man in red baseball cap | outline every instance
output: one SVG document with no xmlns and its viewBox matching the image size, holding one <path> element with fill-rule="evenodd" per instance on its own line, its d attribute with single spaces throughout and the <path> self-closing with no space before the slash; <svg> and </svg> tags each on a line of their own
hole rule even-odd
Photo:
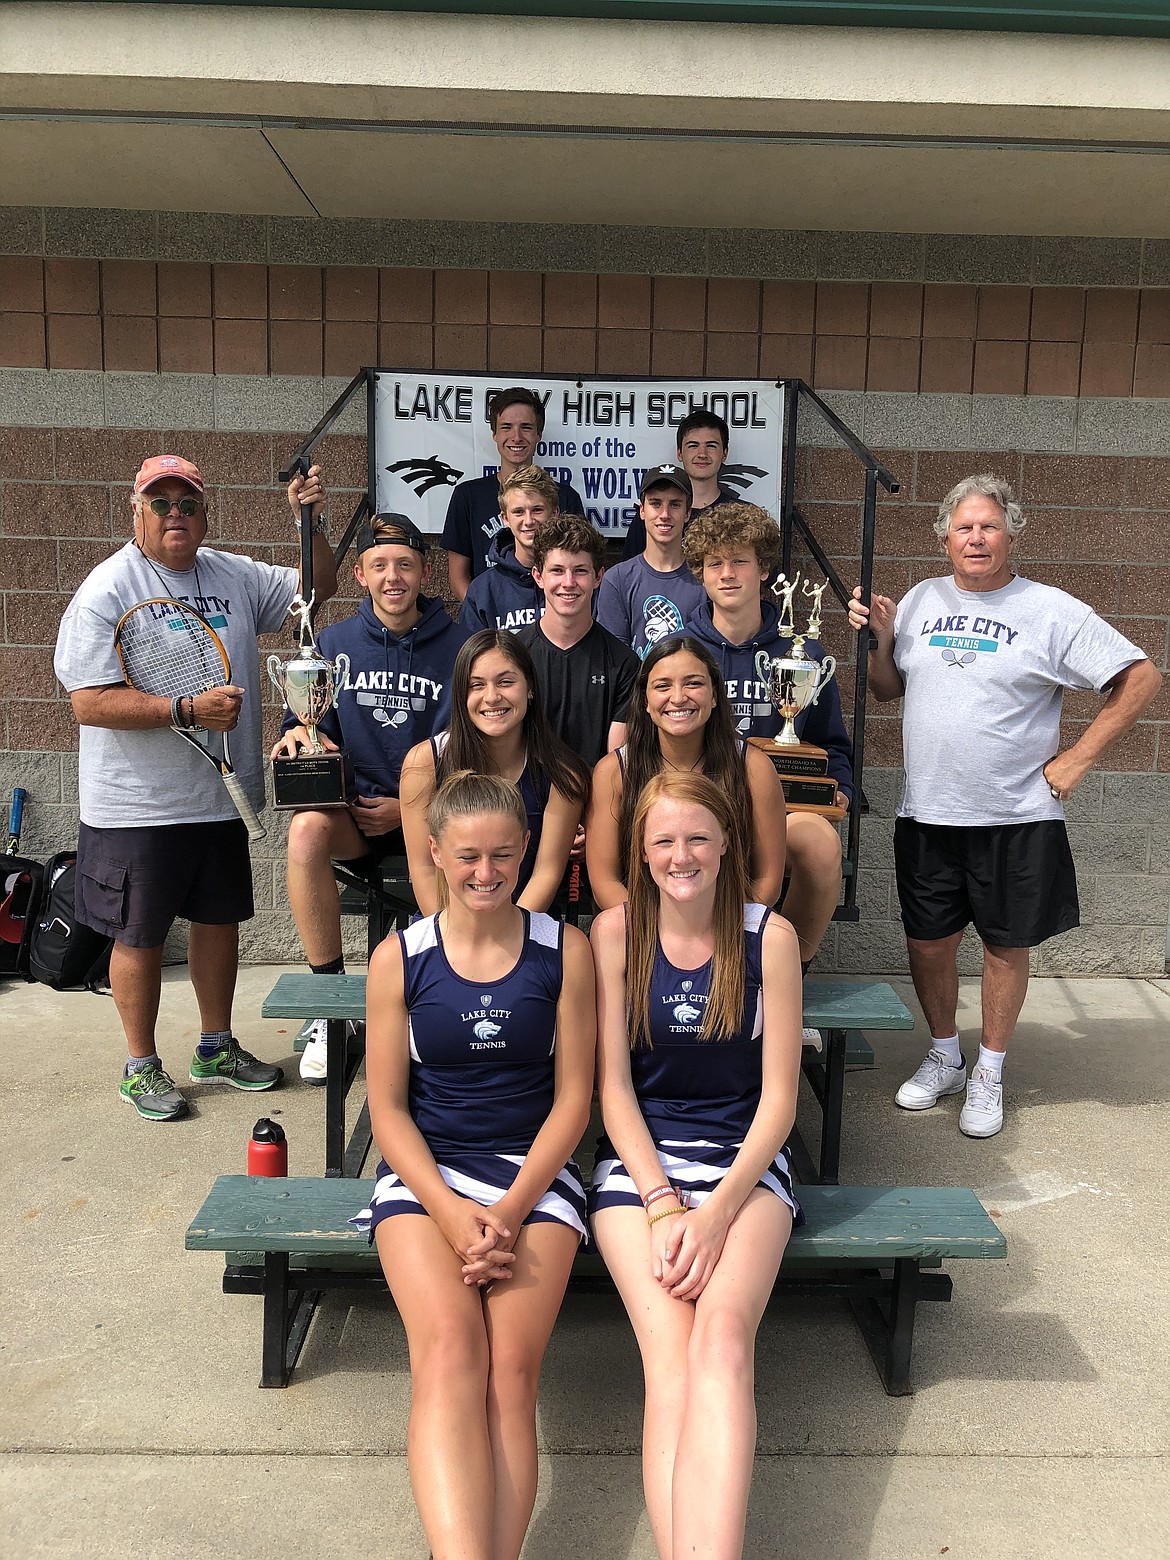
<svg viewBox="0 0 1170 1560">
<path fill-rule="evenodd" d="M 120 1084 L 121 1097 L 149 1121 L 171 1120 L 186 1113 L 187 1103 L 158 1058 L 156 1040 L 164 941 L 177 917 L 190 921 L 188 964 L 201 1018 L 201 1037 L 189 1069 L 192 1081 L 266 1090 L 281 1082 L 282 1070 L 245 1052 L 232 1033 L 231 1011 L 238 964 L 238 928 L 254 912 L 247 831 L 214 768 L 169 729 L 175 720 L 213 732 L 235 731 L 232 759 L 252 806 L 262 808 L 265 796 L 257 635 L 279 630 L 299 589 L 298 571 L 205 547 L 208 524 L 203 478 L 194 463 L 168 453 L 143 460 L 130 494 L 134 539 L 90 572 L 62 617 L 54 669 L 70 697 L 79 728 L 78 919 L 114 939 L 109 978 L 130 1052 Z M 158 596 L 183 601 L 201 615 L 220 638 L 231 662 L 233 683 L 173 701 L 127 687 L 114 646 L 115 627 L 131 607 Z M 314 586 L 319 603 L 336 591 L 335 561 L 320 524 L 325 504 L 317 467 L 287 489 L 294 516 L 304 502 L 314 510 Z"/>
</svg>

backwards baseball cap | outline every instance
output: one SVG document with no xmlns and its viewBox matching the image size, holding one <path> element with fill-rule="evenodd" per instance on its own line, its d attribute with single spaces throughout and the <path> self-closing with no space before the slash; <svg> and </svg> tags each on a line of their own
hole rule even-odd
<svg viewBox="0 0 1170 1560">
<path fill-rule="evenodd" d="M 204 493 L 204 482 L 198 469 L 194 464 L 176 455 L 165 454 L 145 459 L 134 480 L 134 493 L 142 492 L 158 481 L 170 478 L 180 480 L 201 495 Z"/>
<path fill-rule="evenodd" d="M 359 528 L 356 539 L 356 546 L 358 557 L 370 548 L 380 545 L 401 545 L 409 547 L 425 556 L 428 550 L 428 542 L 412 521 L 403 513 L 383 512 L 377 514 Z"/>
<path fill-rule="evenodd" d="M 689 477 L 680 465 L 667 463 L 651 468 L 645 473 L 639 488 L 639 499 L 643 499 L 650 488 L 662 485 L 672 485 L 684 494 L 689 504 L 693 501 L 692 485 Z"/>
</svg>

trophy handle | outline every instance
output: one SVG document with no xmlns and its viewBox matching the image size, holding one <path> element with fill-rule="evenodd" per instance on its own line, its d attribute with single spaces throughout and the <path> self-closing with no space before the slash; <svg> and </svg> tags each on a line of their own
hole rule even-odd
<svg viewBox="0 0 1170 1560">
<path fill-rule="evenodd" d="M 342 685 L 348 682 L 351 662 L 348 655 L 341 651 L 336 657 L 333 663 L 337 684 Z M 338 701 L 335 692 L 334 705 Z"/>
<path fill-rule="evenodd" d="M 284 663 L 278 654 L 270 654 L 267 658 L 266 666 L 269 679 L 280 694 L 283 702 L 285 699 L 285 687 L 282 672 Z"/>
<path fill-rule="evenodd" d="M 809 703 L 813 705 L 817 704 L 821 692 L 834 675 L 836 664 L 835 658 L 831 655 L 826 655 L 820 663 L 820 671 L 815 688 Z"/>
<path fill-rule="evenodd" d="M 758 650 L 755 656 L 755 668 L 757 680 L 767 688 L 771 681 L 772 658 L 763 650 Z"/>
</svg>

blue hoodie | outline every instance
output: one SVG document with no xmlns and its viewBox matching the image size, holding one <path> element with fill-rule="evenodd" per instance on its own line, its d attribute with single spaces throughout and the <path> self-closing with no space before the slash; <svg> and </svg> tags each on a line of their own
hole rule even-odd
<svg viewBox="0 0 1170 1560">
<path fill-rule="evenodd" d="M 773 658 L 787 656 L 793 641 L 777 634 L 778 612 L 771 603 L 762 603 L 762 626 L 746 644 L 736 645 L 727 640 L 713 625 L 711 602 L 708 598 L 692 612 L 683 631 L 700 641 L 711 654 L 722 672 L 735 726 L 742 736 L 776 736 L 784 721 L 769 698 L 766 686 L 756 678 L 755 659 L 761 649 Z M 852 748 L 843 720 L 835 676 L 822 688 L 816 705 L 807 707 L 796 719 L 795 728 L 801 739 L 826 749 L 828 756 L 828 772 L 853 805 Z M 808 658 L 821 661 L 826 653 L 818 640 L 805 638 L 804 649 Z"/>
<path fill-rule="evenodd" d="M 318 649 L 330 661 L 343 651 L 350 659 L 349 675 L 339 686 L 338 706 L 321 722 L 321 731 L 352 754 L 358 793 L 364 796 L 397 796 L 401 764 L 409 749 L 449 723 L 451 675 L 456 656 L 468 633 L 461 624 L 454 623 L 439 600 L 418 596 L 421 618 L 401 637 L 383 627 L 367 595 L 353 615 L 320 631 Z M 297 722 L 287 711 L 281 729 L 287 731 Z"/>
<path fill-rule="evenodd" d="M 516 630 L 537 622 L 544 612 L 543 597 L 528 567 L 523 566 L 516 558 L 514 535 L 506 527 L 492 538 L 487 555 L 488 569 L 473 579 L 465 597 L 460 616 L 460 624 L 468 634 L 484 629 Z"/>
</svg>

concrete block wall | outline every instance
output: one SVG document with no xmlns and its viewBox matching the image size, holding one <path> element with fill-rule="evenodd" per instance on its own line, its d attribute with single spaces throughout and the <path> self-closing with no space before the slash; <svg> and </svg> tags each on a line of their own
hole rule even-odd
<svg viewBox="0 0 1170 1560">
<path fill-rule="evenodd" d="M 940 566 L 931 522 L 939 497 L 963 474 L 991 467 L 1012 479 L 1030 518 L 1018 555 L 1023 572 L 1079 594 L 1167 667 L 1170 582 L 1170 241 L 960 238 L 931 235 L 735 233 L 278 219 L 0 208 L 0 655 L 5 669 L 0 798 L 21 783 L 32 793 L 24 845 L 40 855 L 69 844 L 76 833 L 76 727 L 51 673 L 59 614 L 86 571 L 128 536 L 127 484 L 144 455 L 177 448 L 197 461 L 207 477 L 213 542 L 291 564 L 296 550 L 276 470 L 358 366 L 485 370 L 515 378 L 534 371 L 805 376 L 898 475 L 903 490 L 879 505 L 877 586 L 895 596 Z M 1083 928 L 1037 952 L 1040 973 L 1162 973 L 1169 901 L 1170 691 L 1155 706 L 1073 798 L 1069 822 L 1082 883 Z M 897 712 L 886 707 L 869 717 L 860 924 L 832 927 L 818 968 L 880 973 L 906 968 L 889 851 L 901 748 Z M 799 498 L 843 579 L 857 577 L 861 488 L 857 465 L 813 417 L 800 422 Z M 296 958 L 298 949 L 284 890 L 283 823 L 270 813 L 270 836 L 256 853 L 257 917 L 243 936 L 247 959 Z M 320 451 L 331 482 L 334 534 L 344 525 L 365 482 L 364 413 L 357 407 Z M 848 711 L 854 646 L 842 613 L 825 620 Z M 1090 720 L 1098 701 L 1079 694 L 1066 700 L 1066 735 Z M 445 560 L 437 554 L 433 589 L 445 589 Z M 352 952 L 365 948 L 362 929 L 351 922 Z M 352 610 L 353 587 L 329 612 Z"/>
</svg>

